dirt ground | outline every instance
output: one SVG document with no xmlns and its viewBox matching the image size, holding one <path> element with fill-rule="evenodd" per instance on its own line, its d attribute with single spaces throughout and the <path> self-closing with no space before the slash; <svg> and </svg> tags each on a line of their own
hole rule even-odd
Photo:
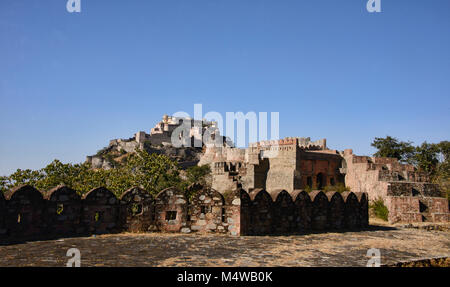
<svg viewBox="0 0 450 287">
<path fill-rule="evenodd" d="M 423 225 L 407 226 L 389 226 L 384 222 L 372 220 L 369 230 L 354 232 L 328 233 L 287 236 L 249 236 L 235 237 L 223 235 L 175 234 L 148 233 L 144 234 L 117 234 L 30 242 L 19 244 L 0 246 L 0 266 L 49 266 L 64 267 L 70 258 L 65 255 L 70 248 L 79 248 L 81 255 L 81 266 L 226 266 L 366 266 L 369 259 L 366 252 L 372 248 L 380 249 L 381 265 L 411 266 L 403 262 L 433 258 L 450 257 L 450 232 L 446 226 L 437 228 Z M 438 262 L 449 262 L 445 259 Z"/>
</svg>

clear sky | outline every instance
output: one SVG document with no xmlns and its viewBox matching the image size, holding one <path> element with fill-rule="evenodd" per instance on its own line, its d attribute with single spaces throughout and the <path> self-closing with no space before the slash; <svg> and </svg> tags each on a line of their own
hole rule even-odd
<svg viewBox="0 0 450 287">
<path fill-rule="evenodd" d="M 330 148 L 339 149 L 352 148 L 356 154 L 370 154 L 375 151 L 369 146 L 373 138 L 389 135 L 417 143 L 450 140 L 450 0 L 382 0 L 382 13 L 367 13 L 365 0 L 127 0 L 82 0 L 82 13 L 67 13 L 65 0 L 0 0 L 0 175 L 6 175 L 18 168 L 41 168 L 56 158 L 64 162 L 78 163 L 108 144 L 110 139 L 130 137 L 139 130 L 149 131 L 165 113 L 172 114 L 178 111 L 193 113 L 193 104 L 202 103 L 204 112 L 280 112 L 280 136 L 308 136 L 314 140 L 326 137 Z"/>
</svg>

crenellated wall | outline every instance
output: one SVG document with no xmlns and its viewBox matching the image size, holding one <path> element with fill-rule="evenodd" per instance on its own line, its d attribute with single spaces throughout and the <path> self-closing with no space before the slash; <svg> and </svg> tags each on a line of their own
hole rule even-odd
<svg viewBox="0 0 450 287">
<path fill-rule="evenodd" d="M 190 232 L 219 233 L 235 235 L 256 235 L 301 233 L 316 229 L 321 231 L 362 228 L 368 225 L 367 195 L 350 193 L 343 194 L 332 192 L 326 194 L 321 191 L 306 192 L 301 190 L 295 190 L 289 193 L 285 190 L 277 190 L 270 193 L 263 189 L 256 189 L 249 193 L 242 189 L 237 189 L 224 194 L 208 188 L 202 188 L 189 199 L 184 191 L 173 188 L 164 189 L 155 197 L 140 188 L 132 188 L 123 193 L 120 199 L 104 187 L 93 189 L 81 197 L 77 191 L 65 186 L 59 186 L 47 192 L 41 192 L 31 186 L 25 185 L 9 190 L 4 196 L 0 193 L 0 240 L 8 242 L 96 234 L 123 232 L 147 232 L 152 231 L 192 233 Z"/>
</svg>

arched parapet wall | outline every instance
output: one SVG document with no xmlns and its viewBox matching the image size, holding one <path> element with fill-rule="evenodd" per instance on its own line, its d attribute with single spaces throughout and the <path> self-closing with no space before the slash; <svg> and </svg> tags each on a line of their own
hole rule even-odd
<svg viewBox="0 0 450 287">
<path fill-rule="evenodd" d="M 262 189 L 256 189 L 249 193 L 251 201 L 249 211 L 249 216 L 250 220 L 249 227 L 249 233 L 252 235 L 260 235 L 271 234 L 273 221 L 272 208 L 273 203 L 272 199 L 270 195 L 266 190 Z"/>
<path fill-rule="evenodd" d="M 347 191 L 342 193 L 342 196 L 345 204 L 344 205 L 344 216 L 345 228 L 350 229 L 354 229 L 359 228 L 361 224 L 360 219 L 359 210 L 360 208 L 359 201 L 356 195 L 352 192 Z"/>
<path fill-rule="evenodd" d="M 129 232 L 144 232 L 152 230 L 154 227 L 154 221 L 155 217 L 154 212 L 154 197 L 147 191 L 138 187 L 132 187 L 122 194 L 119 201 L 120 209 L 119 208 L 120 216 L 119 215 L 120 221 L 119 223 L 121 230 Z"/>
<path fill-rule="evenodd" d="M 288 196 L 289 194 L 289 197 L 291 197 L 289 193 L 285 190 L 281 189 L 275 189 L 277 190 L 273 190 L 269 192 L 268 192 L 271 197 L 273 202 L 276 202 L 278 197 L 279 197 L 281 193 L 283 195 L 281 196 L 286 196 L 286 192 Z M 291 199 L 292 201 L 292 198 Z"/>
<path fill-rule="evenodd" d="M 6 200 L 3 194 L 4 193 L 0 191 L 0 239 L 3 238 L 5 238 L 7 236 L 8 230 L 6 226 Z"/>
<path fill-rule="evenodd" d="M 312 202 L 310 196 L 306 191 L 302 190 L 295 190 L 290 193 L 294 203 L 295 207 L 294 219 L 295 223 L 295 232 L 305 232 L 311 229 L 312 206 Z"/>
<path fill-rule="evenodd" d="M 45 216 L 48 223 L 47 230 L 48 233 L 54 235 L 73 235 L 82 233 L 85 231 L 80 223 L 81 223 L 82 204 L 81 196 L 74 190 L 64 185 L 60 185 L 52 189 L 45 193 L 44 198 L 47 200 Z"/>
<path fill-rule="evenodd" d="M 271 196 L 270 195 L 265 189 L 261 188 L 257 188 L 252 190 L 248 193 L 251 201 L 254 201 L 256 197 L 260 195 L 260 194 L 264 194 L 264 197 L 266 193 L 267 195 L 271 200 Z"/>
<path fill-rule="evenodd" d="M 228 224 L 226 224 L 226 220 L 225 201 L 223 195 L 211 188 L 204 188 L 196 193 L 190 200 L 189 211 L 190 227 L 192 231 L 205 232 L 225 233 L 227 230 Z"/>
<path fill-rule="evenodd" d="M 273 221 L 272 224 L 272 233 L 279 234 L 286 234 L 292 232 L 296 229 L 294 216 L 295 212 L 295 206 L 293 202 L 290 194 L 285 190 L 279 190 L 273 191 L 270 194 L 273 201 L 272 210 Z"/>
<path fill-rule="evenodd" d="M 6 192 L 5 191 L 4 198 L 9 202 L 17 201 L 23 198 L 25 202 L 28 199 L 32 199 L 43 200 L 44 198 L 42 193 L 38 190 L 32 186 L 28 185 L 22 185 L 13 188 Z"/>
<path fill-rule="evenodd" d="M 327 229 L 328 217 L 327 219 L 328 213 L 328 198 L 322 191 L 316 190 L 310 192 L 309 195 L 311 199 L 312 205 L 312 211 L 311 224 L 313 230 L 318 230 L 322 231 Z"/>
<path fill-rule="evenodd" d="M 45 201 L 41 192 L 29 185 L 23 185 L 12 189 L 5 193 L 5 199 L 7 200 L 6 209 L 6 224 L 9 234 L 12 238 L 27 239 L 31 239 L 38 238 L 40 235 L 45 234 L 46 225 L 45 216 Z"/>
<path fill-rule="evenodd" d="M 111 191 L 104 187 L 100 187 L 91 190 L 82 197 L 82 221 L 88 233 L 95 234 L 113 233 L 119 231 L 120 229 L 118 225 L 119 217 L 119 202 L 116 196 Z"/>
<path fill-rule="evenodd" d="M 354 194 L 357 196 L 359 204 L 359 215 L 360 223 L 361 227 L 366 227 L 369 225 L 368 210 L 369 209 L 368 204 L 368 194 L 365 192 L 358 192 Z"/>
<path fill-rule="evenodd" d="M 328 207 L 328 227 L 331 229 L 343 229 L 345 225 L 345 215 L 344 217 L 345 203 L 343 199 L 343 198 L 339 192 L 337 192 L 331 191 L 326 193 L 329 202 Z"/>
<path fill-rule="evenodd" d="M 290 192 L 283 190 L 274 190 L 269 193 L 264 189 L 255 189 L 249 193 L 241 188 L 221 194 L 215 190 L 201 187 L 189 202 L 186 194 L 194 194 L 171 187 L 163 190 L 154 198 L 146 191 L 136 187 L 125 191 L 119 199 L 105 187 L 95 188 L 80 198 L 76 191 L 66 186 L 59 186 L 43 194 L 31 186 L 21 186 L 7 192 L 5 197 L 0 194 L 0 237 L 24 239 L 42 239 L 48 236 L 93 233 L 112 233 L 122 230 L 135 232 L 156 231 L 181 232 L 201 231 L 237 235 L 260 235 L 292 233 L 301 233 L 311 230 L 339 229 L 343 227 L 353 229 L 360 228 L 362 222 L 368 218 L 368 200 L 366 193 L 345 192 L 341 194 L 334 192 L 325 194 L 321 191 L 306 192 L 302 190 L 294 190 Z"/>
<path fill-rule="evenodd" d="M 168 232 L 191 232 L 187 225 L 187 221 L 188 201 L 185 192 L 181 191 L 174 187 L 170 187 L 159 192 L 155 198 L 155 222 L 156 226 L 159 231 Z"/>
</svg>

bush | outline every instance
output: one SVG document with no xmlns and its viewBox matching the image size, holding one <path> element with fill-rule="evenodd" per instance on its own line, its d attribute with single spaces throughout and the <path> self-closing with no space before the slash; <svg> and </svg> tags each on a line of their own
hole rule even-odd
<svg viewBox="0 0 450 287">
<path fill-rule="evenodd" d="M 135 153 L 131 153 L 126 162 L 120 165 L 116 162 L 110 154 L 104 157 L 117 167 L 116 168 L 107 170 L 102 169 L 92 170 L 89 163 L 77 164 L 64 164 L 57 160 L 39 170 L 21 170 L 19 169 L 8 177 L 0 177 L 0 191 L 4 192 L 12 187 L 24 184 L 29 184 L 40 190 L 48 190 L 60 184 L 64 184 L 78 191 L 82 194 L 96 187 L 103 186 L 112 191 L 116 196 L 120 196 L 123 191 L 135 186 L 140 187 L 155 195 L 160 191 L 165 188 L 173 186 L 178 187 L 183 183 L 179 175 L 179 168 L 176 162 L 164 155 L 150 154 L 144 151 L 137 150 Z"/>
<path fill-rule="evenodd" d="M 370 203 L 369 207 L 373 210 L 373 211 L 376 217 L 386 221 L 388 221 L 388 216 L 389 212 L 387 207 L 385 205 L 383 199 L 380 198 Z"/>
<path fill-rule="evenodd" d="M 106 155 L 109 151 L 108 147 L 104 147 L 106 148 L 103 148 L 97 151 L 96 156 L 102 156 Z"/>
<path fill-rule="evenodd" d="M 339 183 L 333 186 L 326 186 L 323 188 L 323 192 L 334 191 L 340 193 L 342 193 L 346 191 L 350 191 L 350 187 L 346 187 L 343 183 Z"/>
</svg>

